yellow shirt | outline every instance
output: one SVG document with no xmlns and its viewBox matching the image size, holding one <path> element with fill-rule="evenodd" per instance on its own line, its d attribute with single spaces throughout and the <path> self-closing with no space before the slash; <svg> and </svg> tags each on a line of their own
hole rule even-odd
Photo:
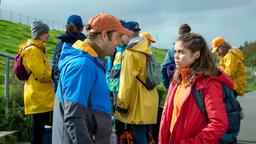
<svg viewBox="0 0 256 144">
<path fill-rule="evenodd" d="M 171 134 L 173 129 L 179 114 L 181 106 L 182 106 L 184 98 L 184 94 L 186 89 L 186 77 L 189 70 L 188 68 L 182 68 L 184 69 L 179 69 L 179 70 L 181 73 L 182 77 L 182 81 L 180 85 L 178 87 L 174 97 L 173 109 L 171 122 L 170 127 L 170 133 L 171 131 Z"/>
<path fill-rule="evenodd" d="M 174 125 L 176 122 L 179 112 L 183 102 L 183 96 L 186 89 L 185 85 L 183 84 L 179 85 L 179 86 L 176 92 L 174 99 L 172 118 L 170 128 L 170 132 L 172 132 Z"/>
</svg>

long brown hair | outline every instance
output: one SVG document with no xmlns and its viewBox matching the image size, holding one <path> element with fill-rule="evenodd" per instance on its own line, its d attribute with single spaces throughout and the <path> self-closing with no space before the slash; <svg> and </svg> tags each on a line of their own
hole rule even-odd
<svg viewBox="0 0 256 144">
<path fill-rule="evenodd" d="M 193 54 L 198 51 L 200 52 L 200 57 L 195 60 L 190 66 L 189 64 L 189 71 L 186 78 L 185 83 L 186 83 L 186 87 L 192 84 L 195 79 L 199 76 L 217 76 L 218 74 L 218 70 L 213 57 L 211 54 L 206 42 L 202 36 L 198 34 L 194 33 L 186 33 L 188 34 L 181 35 L 178 37 L 176 41 L 182 41 L 183 44 L 185 48 L 190 50 Z M 174 73 L 173 81 L 179 84 L 181 83 L 182 79 L 181 74 L 179 70 L 176 70 L 175 75 Z"/>
</svg>

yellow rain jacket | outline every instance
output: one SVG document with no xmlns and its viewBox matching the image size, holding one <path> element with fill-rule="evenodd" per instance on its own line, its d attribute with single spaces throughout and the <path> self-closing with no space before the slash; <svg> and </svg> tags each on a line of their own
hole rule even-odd
<svg viewBox="0 0 256 144">
<path fill-rule="evenodd" d="M 148 46 L 148 42 L 144 39 L 142 39 L 134 45 L 130 47 L 129 46 L 131 42 L 128 44 L 127 48 L 124 52 L 124 56 L 120 78 L 120 84 L 118 96 L 117 101 L 117 105 L 116 118 L 121 121 L 125 123 L 132 124 L 153 124 L 157 122 L 157 117 L 158 103 L 159 97 L 156 88 L 152 90 L 147 90 L 144 86 L 136 77 L 137 75 L 142 81 L 146 82 L 146 64 L 147 56 L 152 54 L 150 47 Z M 127 112 L 125 114 L 121 114 L 119 110 Z"/>
<path fill-rule="evenodd" d="M 242 52 L 237 48 L 232 48 L 234 49 L 230 49 L 224 57 L 220 59 L 220 68 L 226 73 L 230 76 L 234 84 L 234 88 L 238 95 L 243 96 L 245 92 L 246 87 L 247 77 L 245 71 L 245 69 L 243 63 L 244 57 Z"/>
<path fill-rule="evenodd" d="M 28 40 L 28 41 L 26 45 L 32 44 L 37 46 L 31 46 L 21 53 L 21 54 L 23 58 L 23 64 L 28 72 L 28 73 L 32 72 L 28 79 L 28 80 L 25 81 L 24 90 L 24 104 L 25 114 L 34 114 L 39 113 L 48 112 L 53 110 L 54 100 L 54 93 L 52 85 L 51 76 L 51 72 L 50 67 L 45 51 L 44 43 L 42 41 L 36 40 Z"/>
</svg>

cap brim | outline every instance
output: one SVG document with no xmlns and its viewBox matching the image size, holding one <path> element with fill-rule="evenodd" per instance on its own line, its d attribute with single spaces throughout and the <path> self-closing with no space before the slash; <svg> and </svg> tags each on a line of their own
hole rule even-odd
<svg viewBox="0 0 256 144">
<path fill-rule="evenodd" d="M 155 43 L 157 41 L 153 39 L 149 39 L 149 41 L 152 41 L 150 42 Z"/>
<path fill-rule="evenodd" d="M 118 30 L 116 30 L 122 34 L 129 36 L 133 34 L 134 32 L 127 29 L 123 27 L 121 28 Z"/>
<path fill-rule="evenodd" d="M 217 51 L 218 47 L 213 47 L 211 51 L 213 53 L 215 53 Z"/>
</svg>

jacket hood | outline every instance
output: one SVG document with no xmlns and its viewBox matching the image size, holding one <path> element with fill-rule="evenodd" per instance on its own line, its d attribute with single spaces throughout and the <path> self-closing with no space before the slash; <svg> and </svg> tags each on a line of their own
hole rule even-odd
<svg viewBox="0 0 256 144">
<path fill-rule="evenodd" d="M 126 49 L 130 49 L 130 50 L 139 52 L 144 53 L 148 55 L 152 55 L 152 53 L 151 48 L 150 48 L 147 40 L 141 37 L 137 37 L 137 38 L 132 39 L 128 44 L 126 48 Z"/>
<path fill-rule="evenodd" d="M 244 59 L 244 58 L 243 54 L 239 48 L 234 48 L 230 50 L 234 55 L 236 55 L 242 62 Z"/>
<path fill-rule="evenodd" d="M 63 34 L 57 37 L 59 39 L 63 42 L 75 43 L 77 40 L 83 40 L 87 37 L 82 33 L 76 34 L 72 34 L 67 33 Z"/>
<path fill-rule="evenodd" d="M 219 76 L 211 77 L 207 78 L 205 82 L 205 80 L 203 76 L 201 77 L 199 77 L 195 80 L 197 81 L 196 83 L 196 87 L 197 91 L 199 89 L 205 88 L 207 83 L 210 83 L 211 80 L 216 80 L 220 82 L 220 83 L 225 85 L 232 89 L 233 90 L 234 90 L 234 86 L 232 81 L 230 77 L 220 70 L 219 69 L 220 74 Z"/>
<path fill-rule="evenodd" d="M 26 42 L 19 44 L 19 45 L 18 47 L 20 52 L 22 49 L 30 44 L 34 45 L 38 48 L 42 50 L 44 53 L 46 50 L 45 44 L 46 45 L 43 41 L 39 40 L 36 40 L 28 39 L 27 42 Z"/>
<path fill-rule="evenodd" d="M 58 68 L 61 70 L 65 65 L 68 61 L 76 57 L 83 57 L 85 56 L 85 52 L 83 50 L 79 50 L 72 47 L 72 44 L 68 43 L 64 43 L 62 49 L 62 53 L 61 53 L 58 65 Z"/>
</svg>

